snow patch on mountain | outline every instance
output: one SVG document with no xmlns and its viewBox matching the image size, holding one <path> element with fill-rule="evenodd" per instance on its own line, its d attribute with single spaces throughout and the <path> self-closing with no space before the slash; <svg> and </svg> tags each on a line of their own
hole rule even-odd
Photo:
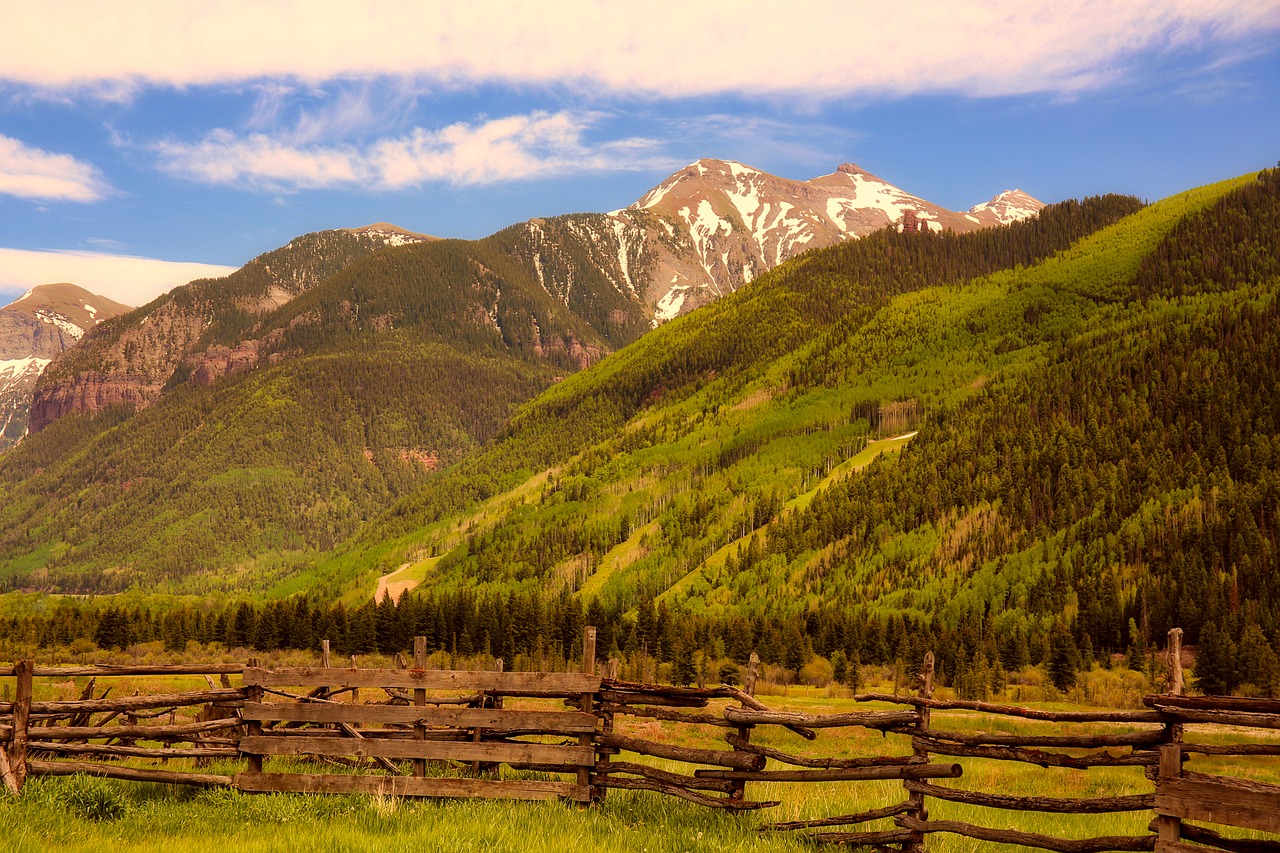
<svg viewBox="0 0 1280 853">
<path fill-rule="evenodd" d="M 66 316 L 48 309 L 42 308 L 36 310 L 35 314 L 42 321 L 56 326 L 70 337 L 78 341 L 84 334 L 84 329 L 73 322 Z"/>
<path fill-rule="evenodd" d="M 22 359 L 0 360 L 0 383 L 7 383 L 23 377 L 38 376 L 51 359 L 28 357 Z"/>
</svg>

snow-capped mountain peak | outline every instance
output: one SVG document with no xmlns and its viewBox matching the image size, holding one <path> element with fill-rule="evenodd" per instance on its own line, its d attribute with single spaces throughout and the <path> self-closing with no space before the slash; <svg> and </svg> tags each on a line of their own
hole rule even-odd
<svg viewBox="0 0 1280 853">
<path fill-rule="evenodd" d="M 1029 218 L 1037 213 L 1043 208 L 1044 204 L 1026 193 L 1018 189 L 1012 189 L 1000 193 L 987 202 L 976 205 L 969 210 L 970 214 L 981 217 L 985 213 L 992 217 L 999 224 L 1007 224 Z"/>
<path fill-rule="evenodd" d="M 965 231 L 1010 222 L 1033 214 L 1043 205 L 1024 193 L 1010 191 L 965 213 L 952 211 L 904 191 L 855 164 L 843 163 L 833 173 L 806 181 L 784 179 L 735 161 L 703 158 L 677 171 L 628 208 L 607 214 L 621 235 L 621 223 L 643 227 L 641 241 L 651 259 L 647 301 L 655 307 L 655 323 L 667 320 L 733 290 L 803 251 L 861 237 L 886 227 L 915 231 Z M 620 257 L 635 253 L 636 247 L 619 245 Z M 628 274 L 627 285 L 634 287 L 634 275 Z"/>
</svg>

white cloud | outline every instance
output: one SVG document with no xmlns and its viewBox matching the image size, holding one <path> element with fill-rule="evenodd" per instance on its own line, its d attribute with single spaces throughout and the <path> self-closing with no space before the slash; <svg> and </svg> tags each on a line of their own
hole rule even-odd
<svg viewBox="0 0 1280 853">
<path fill-rule="evenodd" d="M 16 290 L 24 291 L 38 285 L 59 282 L 69 282 L 124 304 L 138 306 L 175 287 L 195 279 L 224 276 L 234 271 L 234 267 L 198 263 L 174 262 L 142 257 L 81 251 L 42 251 L 0 248 L 0 292 Z"/>
<path fill-rule="evenodd" d="M 1070 2 L 916 0 L 895 4 L 853 0 L 814 0 L 792 3 L 701 0 L 696 3 L 655 0 L 642 6 L 610 0 L 564 0 L 547 4 L 486 0 L 450 4 L 439 0 L 207 0 L 158 4 L 150 0 L 63 0 L 54 16 L 38 4 L 8 4 L 0 43 L 0 78 L 39 88 L 126 91 L 137 85 L 183 86 L 284 78 L 313 83 L 346 78 L 388 75 L 460 84 L 568 85 L 662 96 L 796 93 L 820 97 L 953 91 L 982 95 L 1074 91 L 1103 85 L 1148 51 L 1211 50 L 1280 29 L 1280 0 L 1077 0 Z"/>
<path fill-rule="evenodd" d="M 95 167 L 66 154 L 51 153 L 25 144 L 18 140 L 0 134 L 0 193 L 22 198 L 55 201 L 93 202 L 101 199 L 111 191 L 110 186 Z"/>
<path fill-rule="evenodd" d="M 323 145 L 298 143 L 295 133 L 280 137 L 257 133 L 242 136 L 221 128 L 197 143 L 167 141 L 154 146 L 166 172 L 206 184 L 223 184 L 274 191 L 328 188 L 401 189 L 431 183 L 470 185 L 541 178 L 568 172 L 659 168 L 677 165 L 653 154 L 654 141 L 635 137 L 592 145 L 583 136 L 600 118 L 599 114 L 535 112 L 476 123 L 457 123 L 435 131 L 417 128 L 404 135 L 380 139 L 366 145 Z"/>
</svg>

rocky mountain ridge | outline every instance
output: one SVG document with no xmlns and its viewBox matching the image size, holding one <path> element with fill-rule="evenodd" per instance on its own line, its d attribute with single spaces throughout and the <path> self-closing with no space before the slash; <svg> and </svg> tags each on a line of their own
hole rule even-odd
<svg viewBox="0 0 1280 853">
<path fill-rule="evenodd" d="M 532 219 L 470 244 L 478 257 L 495 246 L 554 299 L 586 322 L 613 348 L 629 343 L 647 329 L 706 304 L 806 250 L 833 245 L 889 226 L 911 231 L 964 231 L 1007 223 L 1034 215 L 1043 205 L 1020 191 L 1009 191 L 960 214 L 905 192 L 851 163 L 809 182 L 784 179 L 732 161 L 703 159 L 679 171 L 624 210 Z M 360 260 L 382 250 L 404 252 L 440 239 L 381 222 L 363 227 L 307 234 L 255 259 L 226 278 L 194 281 L 95 331 L 79 349 L 55 359 L 40 380 L 31 403 L 30 428 L 35 432 L 65 414 L 123 404 L 138 409 L 151 405 L 167 387 L 186 382 L 208 383 L 289 356 L 279 345 L 289 329 L 329 315 L 314 307 L 290 311 L 298 297 Z M 516 328 L 502 327 L 513 319 L 500 310 L 497 297 L 472 307 L 475 321 L 499 331 L 507 343 L 549 358 L 566 355 L 580 369 L 608 352 L 579 334 L 545 339 L 535 317 L 523 317 Z M 361 304 L 358 286 L 342 303 L 341 320 L 376 328 L 394 323 L 396 315 Z M 496 279 L 482 260 L 449 272 L 478 299 Z"/>
<path fill-rule="evenodd" d="M 673 174 L 630 206 L 604 214 L 578 214 L 552 220 L 536 219 L 520 224 L 539 253 L 551 252 L 545 233 L 548 221 L 563 221 L 574 238 L 595 251 L 619 293 L 630 295 L 651 309 L 654 325 L 688 312 L 744 285 L 763 273 L 807 250 L 833 245 L 888 227 L 917 231 L 967 231 L 1014 222 L 1035 215 L 1044 204 L 1019 190 L 1008 190 L 964 212 L 952 211 L 902 190 L 852 163 L 843 164 L 834 172 L 805 182 L 782 178 L 731 160 L 702 159 Z M 561 298 L 567 298 L 564 282 L 547 282 L 548 291 L 558 287 Z"/>
<path fill-rule="evenodd" d="M 0 309 L 0 450 L 10 447 L 27 433 L 29 407 L 32 393 L 43 370 L 59 354 L 77 345 L 86 333 L 100 322 L 128 311 L 128 307 L 69 283 L 58 283 L 38 286 L 26 292 L 11 304 Z"/>
</svg>

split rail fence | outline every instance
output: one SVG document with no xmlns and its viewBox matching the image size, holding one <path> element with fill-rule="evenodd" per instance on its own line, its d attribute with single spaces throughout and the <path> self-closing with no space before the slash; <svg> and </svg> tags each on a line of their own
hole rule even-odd
<svg viewBox="0 0 1280 853">
<path fill-rule="evenodd" d="M 744 685 L 695 688 L 620 681 L 614 660 L 598 675 L 594 628 L 585 629 L 582 670 L 578 672 L 469 672 L 426 669 L 425 640 L 417 639 L 413 667 L 370 669 L 331 666 L 326 642 L 320 667 L 270 669 L 250 664 L 136 667 L 38 667 L 26 660 L 0 672 L 17 686 L 0 704 L 0 781 L 17 795 L 28 776 L 86 774 L 136 781 L 232 787 L 251 792 L 361 793 L 403 796 L 541 799 L 598 802 L 612 789 L 654 791 L 707 807 L 743 812 L 776 806 L 782 801 L 747 797 L 763 783 L 835 783 L 896 780 L 903 786 L 897 799 L 857 813 L 769 824 L 762 831 L 801 833 L 813 841 L 919 852 L 934 832 L 1072 853 L 1140 849 L 1164 853 L 1280 851 L 1280 786 L 1236 776 L 1210 775 L 1184 769 L 1188 759 L 1279 756 L 1280 700 L 1182 696 L 1179 629 L 1169 633 L 1169 693 L 1144 698 L 1145 710 L 1065 712 L 933 697 L 933 655 L 926 656 L 915 695 L 862 694 L 853 698 L 874 708 L 839 714 L 810 714 L 772 709 L 754 696 L 760 661 L 753 655 Z M 956 759 L 1013 762 L 1045 768 L 1141 767 L 1154 788 L 1146 793 L 1087 798 L 1013 796 L 937 781 L 964 776 Z M 1151 813 L 1146 834 L 1068 839 L 929 816 L 931 800 L 999 811 L 997 822 L 1018 811 L 1032 829 L 1045 814 Z M 810 755 L 766 744 L 796 742 L 773 736 L 784 730 L 812 742 L 822 730 L 848 727 L 879 731 L 897 755 Z M 209 690 L 112 697 L 109 686 L 96 695 L 98 680 L 122 676 L 171 678 L 204 675 Z M 90 678 L 76 701 L 34 700 L 35 678 Z M 244 762 L 235 775 L 203 772 L 214 762 Z M 1046 734 L 1008 733 L 1010 719 L 1023 729 L 1046 725 Z M 1244 839 L 1221 828 L 1248 829 L 1271 837 Z"/>
</svg>

